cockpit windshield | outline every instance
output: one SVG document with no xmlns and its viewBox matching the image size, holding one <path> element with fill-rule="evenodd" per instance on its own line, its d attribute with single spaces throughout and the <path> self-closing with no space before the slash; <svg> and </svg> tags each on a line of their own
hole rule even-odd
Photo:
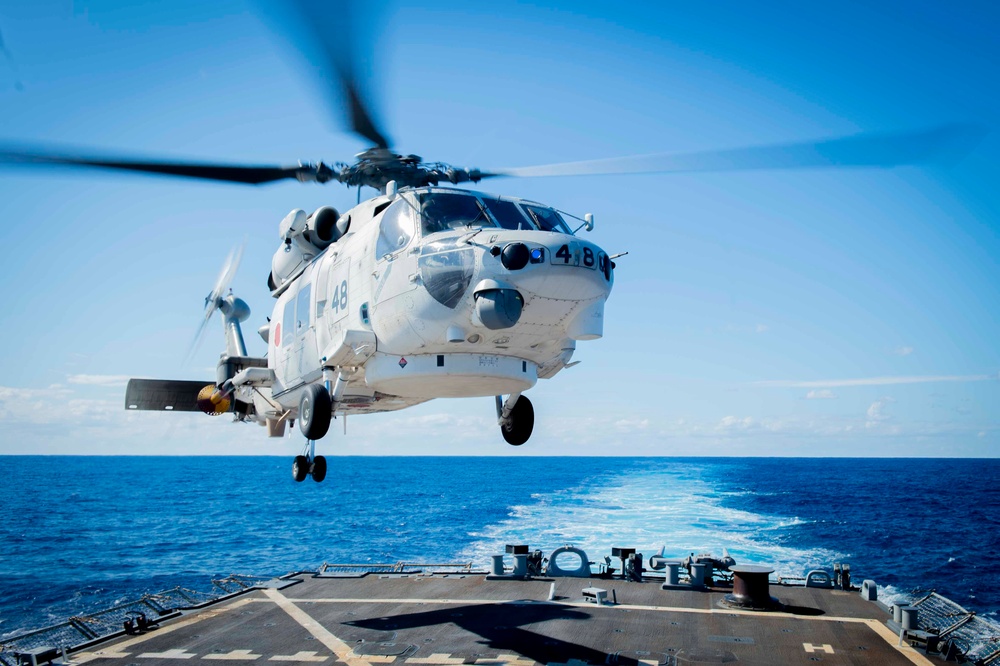
<svg viewBox="0 0 1000 666">
<path fill-rule="evenodd" d="M 423 235 L 452 230 L 474 227 L 491 227 L 495 226 L 483 206 L 475 196 L 465 194 L 432 192 L 419 195 Z"/>
<path fill-rule="evenodd" d="M 528 230 L 533 229 L 528 219 L 514 202 L 498 199 L 484 197 L 483 201 L 489 211 L 497 221 L 502 228 L 510 230 Z"/>
<path fill-rule="evenodd" d="M 552 209 L 536 204 L 530 204 L 468 193 L 432 191 L 418 194 L 423 237 L 440 232 L 474 228 L 499 227 L 510 230 L 539 230 L 568 234 L 572 233 L 559 213 Z"/>
<path fill-rule="evenodd" d="M 532 220 L 540 230 L 549 231 L 568 234 L 571 233 L 561 216 L 554 210 L 540 206 L 526 204 L 523 207 L 528 213 Z"/>
</svg>

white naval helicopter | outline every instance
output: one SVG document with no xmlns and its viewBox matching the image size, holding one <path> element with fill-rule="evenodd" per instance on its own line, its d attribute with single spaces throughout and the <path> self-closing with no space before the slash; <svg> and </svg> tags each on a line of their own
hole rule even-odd
<svg viewBox="0 0 1000 666">
<path fill-rule="evenodd" d="M 315 443 L 327 434 L 333 417 L 398 410 L 436 398 L 494 395 L 501 434 L 511 445 L 523 445 L 533 432 L 533 404 L 521 393 L 570 365 L 577 341 L 602 337 L 604 305 L 613 285 L 613 258 L 596 245 L 578 238 L 557 210 L 535 202 L 431 185 L 401 188 L 389 180 L 382 194 L 340 214 L 330 206 L 311 212 L 293 210 L 282 220 L 268 283 L 276 302 L 270 321 L 257 331 L 269 346 L 265 357 L 248 357 L 240 324 L 251 315 L 245 302 L 226 291 L 240 257 L 231 255 L 206 303 L 206 321 L 218 309 L 223 315 L 227 349 L 220 359 L 215 383 L 131 379 L 126 392 L 126 408 L 181 411 L 199 409 L 210 414 L 233 412 L 237 419 L 266 425 L 270 437 L 283 437 L 287 423 L 297 420 L 308 449 L 293 462 L 293 478 L 322 480 L 326 472 L 326 457 L 315 455 Z M 590 215 L 581 227 L 593 228 Z"/>
<path fill-rule="evenodd" d="M 283 436 L 295 421 L 307 442 L 292 466 L 295 480 L 326 478 L 327 460 L 315 452 L 315 443 L 326 435 L 334 418 L 403 409 L 436 398 L 493 397 L 501 436 L 515 447 L 529 441 L 534 425 L 534 407 L 524 392 L 572 365 L 577 342 L 601 338 L 605 305 L 613 286 L 616 256 L 576 235 L 595 226 L 590 214 L 570 225 L 564 214 L 542 203 L 445 186 L 475 183 L 488 178 L 829 167 L 889 167 L 952 157 L 969 149 L 984 133 L 980 127 L 952 124 L 914 132 L 862 135 L 821 141 L 687 154 L 663 154 L 531 167 L 487 170 L 460 168 L 394 152 L 363 100 L 347 39 L 309 23 L 344 101 L 351 130 L 373 145 L 352 163 L 254 166 L 156 161 L 89 155 L 52 147 L 0 147 L 0 164 L 96 168 L 257 185 L 287 179 L 375 188 L 379 194 L 342 213 L 327 205 L 311 212 L 294 209 L 281 222 L 267 283 L 275 302 L 271 318 L 257 330 L 268 346 L 264 357 L 249 356 L 240 325 L 251 316 L 247 304 L 228 290 L 242 253 L 232 255 L 206 301 L 205 324 L 217 310 L 222 314 L 226 343 L 214 382 L 132 379 L 126 390 L 126 409 L 233 413 L 235 420 L 261 424 L 273 438 Z"/>
</svg>

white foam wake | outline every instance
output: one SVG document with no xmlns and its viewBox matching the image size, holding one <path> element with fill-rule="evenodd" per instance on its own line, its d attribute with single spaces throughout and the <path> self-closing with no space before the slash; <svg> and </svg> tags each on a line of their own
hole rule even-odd
<svg viewBox="0 0 1000 666">
<path fill-rule="evenodd" d="M 705 466 L 697 463 L 655 462 L 649 468 L 625 473 L 597 475 L 582 486 L 534 495 L 532 503 L 512 507 L 508 518 L 472 534 L 475 540 L 458 554 L 458 559 L 484 565 L 508 543 L 526 543 L 547 553 L 560 546 L 571 544 L 584 549 L 592 560 L 598 561 L 609 553 L 612 546 L 635 547 L 647 557 L 665 545 L 667 557 L 681 558 L 691 553 L 711 552 L 720 555 L 724 546 L 739 563 L 758 563 L 773 566 L 779 576 L 803 576 L 810 569 L 829 566 L 843 557 L 840 553 L 822 548 L 804 549 L 780 543 L 781 529 L 803 523 L 798 518 L 763 515 L 723 506 L 726 494 L 716 490 L 707 478 Z"/>
</svg>

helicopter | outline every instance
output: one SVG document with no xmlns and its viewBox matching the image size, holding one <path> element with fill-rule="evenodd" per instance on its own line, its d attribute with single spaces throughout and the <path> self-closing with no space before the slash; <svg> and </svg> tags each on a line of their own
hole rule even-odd
<svg viewBox="0 0 1000 666">
<path fill-rule="evenodd" d="M 592 215 L 569 224 L 568 215 L 542 203 L 457 187 L 493 178 L 826 166 L 890 166 L 920 162 L 974 135 L 966 126 L 948 125 L 918 132 L 859 136 L 816 142 L 682 155 L 657 155 L 508 169 L 463 168 L 396 153 L 365 99 L 347 49 L 326 41 L 351 130 L 371 145 L 350 163 L 255 166 L 171 162 L 76 154 L 54 147 L 2 149 L 0 160 L 19 165 L 99 168 L 257 185 L 283 180 L 373 188 L 379 194 L 342 213 L 327 205 L 310 212 L 295 208 L 282 219 L 266 285 L 275 301 L 270 319 L 257 330 L 267 345 L 266 355 L 248 356 L 241 325 L 251 317 L 247 304 L 228 290 L 242 253 L 234 251 L 207 298 L 203 327 L 219 311 L 226 344 L 213 382 L 133 379 L 126 390 L 126 409 L 200 411 L 264 425 L 270 436 L 280 437 L 297 424 L 307 443 L 292 465 L 294 480 L 325 478 L 327 461 L 314 450 L 335 418 L 403 409 L 435 398 L 492 397 L 502 438 L 516 447 L 529 441 L 534 427 L 534 407 L 524 392 L 572 365 L 577 343 L 602 337 L 604 306 L 613 287 L 617 256 L 577 235 L 594 227 Z"/>
</svg>

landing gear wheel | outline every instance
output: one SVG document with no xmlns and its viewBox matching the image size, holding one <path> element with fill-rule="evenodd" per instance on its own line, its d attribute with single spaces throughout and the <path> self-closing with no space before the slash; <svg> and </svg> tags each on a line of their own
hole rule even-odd
<svg viewBox="0 0 1000 666">
<path fill-rule="evenodd" d="M 325 479 L 327 471 L 327 463 L 324 456 L 316 456 L 313 462 L 310 473 L 315 482 L 320 482 Z"/>
<path fill-rule="evenodd" d="M 518 399 L 511 410 L 510 416 L 501 426 L 501 432 L 506 442 L 515 446 L 519 446 L 527 442 L 533 432 L 534 413 L 532 404 L 528 398 L 522 395 Z"/>
<path fill-rule="evenodd" d="M 300 482 L 304 480 L 308 474 L 310 466 L 308 460 L 305 456 L 299 455 L 301 456 L 296 456 L 293 463 L 292 472 L 293 477 L 296 482 Z"/>
<path fill-rule="evenodd" d="M 311 384 L 306 387 L 301 397 L 299 408 L 299 426 L 302 433 L 308 440 L 319 440 L 328 433 L 332 415 L 332 402 L 329 393 L 322 384 Z"/>
</svg>

